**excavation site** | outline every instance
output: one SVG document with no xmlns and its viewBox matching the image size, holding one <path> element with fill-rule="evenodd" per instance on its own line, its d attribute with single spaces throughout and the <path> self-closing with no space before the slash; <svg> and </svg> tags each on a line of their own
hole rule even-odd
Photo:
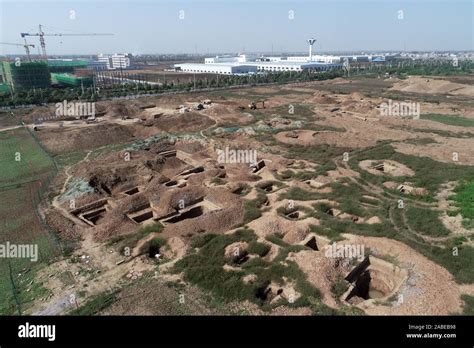
<svg viewBox="0 0 474 348">
<path fill-rule="evenodd" d="M 28 313 L 74 313 L 71 305 L 56 307 L 67 289 L 75 289 L 83 305 L 113 291 L 113 299 L 96 313 L 102 315 L 175 315 L 179 308 L 190 314 L 301 315 L 443 315 L 463 312 L 465 297 L 472 293 L 472 275 L 466 266 L 472 256 L 472 226 L 455 198 L 467 189 L 474 166 L 472 136 L 455 140 L 455 134 L 474 132 L 470 126 L 448 125 L 423 116 L 416 120 L 382 116 L 377 108 L 400 83 L 397 77 L 377 79 L 377 85 L 368 87 L 365 78 L 336 78 L 330 80 L 202 93 L 198 92 L 96 103 L 101 113 L 97 121 L 79 124 L 55 119 L 29 129 L 58 164 L 58 174 L 51 180 L 38 211 L 63 245 L 63 252 L 34 276 L 49 295 L 33 300 Z M 467 120 L 474 118 L 474 107 L 462 96 L 454 95 L 437 106 L 447 119 L 459 113 Z M 427 111 L 435 107 L 422 93 L 410 94 Z M 167 306 L 182 295 L 190 301 Z M 34 121 L 35 113 L 28 112 L 24 119 Z M 42 107 L 42 113 L 52 113 L 54 109 Z M 452 162 L 452 152 L 458 153 L 458 161 Z M 263 102 L 252 102 L 258 94 Z"/>
</svg>

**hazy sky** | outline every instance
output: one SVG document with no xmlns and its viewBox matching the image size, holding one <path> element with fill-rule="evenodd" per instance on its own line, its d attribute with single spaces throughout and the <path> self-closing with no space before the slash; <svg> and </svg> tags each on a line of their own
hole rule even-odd
<svg viewBox="0 0 474 348">
<path fill-rule="evenodd" d="M 306 39 L 313 36 L 317 39 L 314 51 L 392 50 L 473 50 L 473 14 L 474 2 L 470 0 L 412 0 L 402 1 L 380 0 L 366 1 L 274 0 L 119 0 L 46 1 L 38 0 L 0 0 L 0 42 L 22 42 L 20 32 L 38 32 L 38 24 L 45 25 L 45 33 L 60 32 L 112 32 L 115 36 L 95 37 L 45 37 L 48 54 L 87 54 L 123 52 L 140 53 L 186 53 L 271 51 L 273 46 L 274 51 L 307 51 Z M 24 53 L 22 47 L 0 45 L 0 54 Z M 39 42 L 38 37 L 28 37 L 29 42 L 36 45 L 34 52 L 38 52 Z"/>
</svg>

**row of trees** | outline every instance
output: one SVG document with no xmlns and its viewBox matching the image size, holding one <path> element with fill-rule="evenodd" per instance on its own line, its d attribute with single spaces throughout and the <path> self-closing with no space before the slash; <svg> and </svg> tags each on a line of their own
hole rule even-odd
<svg viewBox="0 0 474 348">
<path fill-rule="evenodd" d="M 155 95 L 165 93 L 182 92 L 196 90 L 223 88 L 238 86 L 269 84 L 281 84 L 293 82 L 300 82 L 331 79 L 348 74 L 344 70 L 336 69 L 323 72 L 308 71 L 298 72 L 278 72 L 250 75 L 236 75 L 222 76 L 218 75 L 208 78 L 193 79 L 185 81 L 167 81 L 159 85 L 152 85 L 145 83 L 129 83 L 83 88 L 79 87 L 58 89 L 54 88 L 19 91 L 11 95 L 0 96 L 0 106 L 13 107 L 24 105 L 39 105 L 58 102 L 65 100 L 72 100 L 95 101 L 114 98 L 119 98 L 144 95 Z M 393 63 L 389 65 L 375 65 L 370 68 L 358 68 L 350 70 L 349 75 L 368 75 L 386 73 L 403 77 L 409 75 L 436 75 L 445 76 L 468 73 L 474 70 L 474 61 L 461 61 L 457 64 L 450 62 L 414 62 Z"/>
<path fill-rule="evenodd" d="M 282 84 L 291 82 L 321 80 L 331 79 L 337 77 L 343 76 L 342 70 L 331 70 L 323 72 L 307 71 L 298 73 L 296 72 L 280 72 L 250 75 L 241 75 L 220 76 L 216 75 L 215 77 L 181 82 L 165 82 L 160 85 L 152 85 L 145 83 L 129 83 L 98 87 L 90 87 L 36 89 L 19 91 L 11 95 L 5 95 L 0 98 L 0 106 L 14 107 L 24 105 L 42 105 L 46 103 L 52 103 L 61 102 L 64 100 L 72 100 L 95 101 L 106 99 L 145 95 L 153 95 L 157 94 L 219 88 L 226 88 L 234 86 L 256 85 L 267 84 Z"/>
</svg>

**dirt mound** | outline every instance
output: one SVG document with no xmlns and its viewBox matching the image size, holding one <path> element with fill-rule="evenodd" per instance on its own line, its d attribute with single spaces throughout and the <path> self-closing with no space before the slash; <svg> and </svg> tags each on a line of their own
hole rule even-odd
<svg viewBox="0 0 474 348">
<path fill-rule="evenodd" d="M 47 224 L 57 233 L 63 244 L 63 246 L 69 246 L 67 247 L 75 246 L 81 237 L 81 232 L 80 228 L 71 221 L 63 216 L 56 210 L 48 210 L 45 215 L 45 219 Z"/>
<path fill-rule="evenodd" d="M 150 145 L 149 150 L 151 152 L 157 154 L 164 152 L 173 150 L 175 142 L 165 139 L 154 143 Z"/>
<path fill-rule="evenodd" d="M 115 101 L 107 104 L 104 108 L 103 112 L 105 112 L 107 116 L 114 118 L 137 118 L 143 111 L 136 105 L 132 103 L 123 101 Z"/>
<path fill-rule="evenodd" d="M 166 216 L 175 211 L 183 208 L 203 199 L 205 196 L 205 189 L 200 187 L 186 187 L 184 188 L 172 189 L 165 192 L 161 195 L 153 197 L 150 202 L 151 207 L 155 210 L 157 217 Z"/>
<path fill-rule="evenodd" d="M 289 244 L 295 244 L 299 243 L 305 239 L 308 234 L 309 233 L 307 229 L 306 229 L 298 228 L 300 229 L 295 229 L 291 230 L 287 233 L 285 235 L 282 240 Z"/>
<path fill-rule="evenodd" d="M 462 95 L 474 97 L 474 86 L 467 85 L 458 83 L 454 83 L 446 80 L 440 79 L 434 79 L 419 77 L 412 76 L 405 80 L 397 83 L 390 89 L 406 92 L 422 93 L 433 94 L 443 94 Z"/>
<path fill-rule="evenodd" d="M 152 154 L 151 152 L 141 150 L 129 152 L 130 157 L 129 161 L 125 160 L 124 154 L 118 153 L 113 153 L 102 156 L 92 161 L 82 163 L 74 169 L 74 175 L 85 179 L 95 192 L 108 195 L 129 189 L 138 186 L 147 184 L 153 179 L 157 182 L 161 183 L 167 180 L 167 176 L 162 173 L 171 166 L 169 162 L 173 162 L 173 158 L 166 158 Z"/>
<path fill-rule="evenodd" d="M 326 93 L 319 91 L 318 91 L 314 93 L 313 97 L 310 98 L 305 101 L 318 104 L 336 104 L 337 101 L 338 100 L 333 97 L 330 96 Z"/>
<path fill-rule="evenodd" d="M 195 112 L 187 112 L 187 113 L 172 115 L 163 115 L 163 116 L 153 120 L 152 124 L 154 128 L 155 127 L 167 132 L 179 132 L 177 133 L 195 131 L 207 128 L 215 123 L 208 117 L 202 114 Z"/>
<path fill-rule="evenodd" d="M 36 133 L 45 147 L 51 152 L 55 154 L 74 151 L 92 149 L 111 144 L 118 143 L 122 143 L 133 140 L 134 136 L 132 130 L 125 126 L 115 124 L 104 123 L 84 128 L 81 127 L 64 129 L 58 128 L 46 128 Z"/>
<path fill-rule="evenodd" d="M 346 271 L 342 266 L 339 259 L 326 257 L 324 253 L 304 250 L 297 253 L 289 253 L 287 260 L 294 261 L 298 266 L 306 275 L 309 282 L 321 291 L 322 301 L 327 305 L 333 307 L 337 307 L 337 303 L 332 294 L 331 288 L 338 278 L 344 275 Z"/>
<path fill-rule="evenodd" d="M 403 164 L 395 161 L 389 160 L 373 161 L 375 160 L 365 160 L 360 162 L 359 163 L 359 167 L 365 170 L 374 175 L 379 175 L 402 176 L 414 176 L 415 174 L 413 170 Z"/>
<path fill-rule="evenodd" d="M 248 243 L 246 242 L 236 242 L 229 245 L 225 248 L 224 255 L 225 258 L 233 262 L 237 262 L 243 258 L 247 256 L 248 252 L 247 253 Z"/>
<path fill-rule="evenodd" d="M 165 226 L 162 235 L 166 237 L 179 235 L 186 236 L 191 236 L 197 233 L 201 233 L 207 231 L 211 231 L 214 233 L 222 233 L 228 230 L 233 226 L 242 223 L 244 210 L 242 200 L 238 196 L 233 194 L 223 187 L 206 188 L 207 192 L 203 202 L 198 202 L 192 210 L 200 209 L 199 214 L 195 214 L 189 218 L 185 217 L 175 223 L 171 223 Z M 210 210 L 206 207 L 211 205 L 216 208 Z"/>
</svg>

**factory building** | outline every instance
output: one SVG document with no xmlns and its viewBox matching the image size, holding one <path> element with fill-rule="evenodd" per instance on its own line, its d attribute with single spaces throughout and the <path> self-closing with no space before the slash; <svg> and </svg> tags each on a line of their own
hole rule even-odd
<svg viewBox="0 0 474 348">
<path fill-rule="evenodd" d="M 118 54 L 116 53 L 112 55 L 108 55 L 100 54 L 98 56 L 98 62 L 103 62 L 98 64 L 105 64 L 108 70 L 121 69 L 125 69 L 129 68 L 131 64 L 130 55 L 128 54 Z"/>
<path fill-rule="evenodd" d="M 305 62 L 310 61 L 314 62 L 327 63 L 340 63 L 341 61 L 341 57 L 339 56 L 327 55 L 312 55 L 311 59 L 309 59 L 309 56 L 291 56 L 287 57 L 287 61 L 298 62 Z"/>
<path fill-rule="evenodd" d="M 174 66 L 177 71 L 192 73 L 199 73 L 222 74 L 227 75 L 242 74 L 257 73 L 257 66 L 247 64 L 233 63 L 215 63 L 211 64 L 193 63 L 184 63 L 182 64 L 175 64 Z"/>
<path fill-rule="evenodd" d="M 253 54 L 241 54 L 237 56 L 218 56 L 209 58 L 205 58 L 205 64 L 226 63 L 244 63 L 254 61 L 257 59 L 257 56 Z"/>
<path fill-rule="evenodd" d="M 190 63 L 176 64 L 174 68 L 178 71 L 193 73 L 199 73 L 222 74 L 228 75 L 239 74 L 245 74 L 269 71 L 270 72 L 280 72 L 287 71 L 300 72 L 304 70 L 308 70 L 323 71 L 342 67 L 342 64 L 337 63 L 331 64 L 315 62 L 299 62 L 277 61 L 275 62 L 261 61 L 255 62 L 248 62 L 244 64 L 234 63 L 216 63 L 212 64 Z"/>
<path fill-rule="evenodd" d="M 342 64 L 336 63 L 332 64 L 315 62 L 297 62 L 285 61 L 281 61 L 267 62 L 250 62 L 246 64 L 257 66 L 256 67 L 258 72 L 268 71 L 275 72 L 290 71 L 301 72 L 305 70 L 323 71 L 342 67 Z"/>
<path fill-rule="evenodd" d="M 312 55 L 312 47 L 316 40 L 312 38 L 307 40 L 309 44 L 309 55 L 300 57 L 263 56 L 259 58 L 255 55 L 241 54 L 237 56 L 218 56 L 209 58 L 205 58 L 204 63 L 187 63 L 174 65 L 176 71 L 196 73 L 227 74 L 225 75 L 240 74 L 245 74 L 261 72 L 301 72 L 306 70 L 319 71 L 324 71 L 332 69 L 342 68 L 342 57 L 338 56 Z"/>
<path fill-rule="evenodd" d="M 89 60 L 88 63 L 88 68 L 89 68 L 96 71 L 104 70 L 108 70 L 108 65 L 109 65 L 107 61 L 99 61 Z"/>
</svg>

